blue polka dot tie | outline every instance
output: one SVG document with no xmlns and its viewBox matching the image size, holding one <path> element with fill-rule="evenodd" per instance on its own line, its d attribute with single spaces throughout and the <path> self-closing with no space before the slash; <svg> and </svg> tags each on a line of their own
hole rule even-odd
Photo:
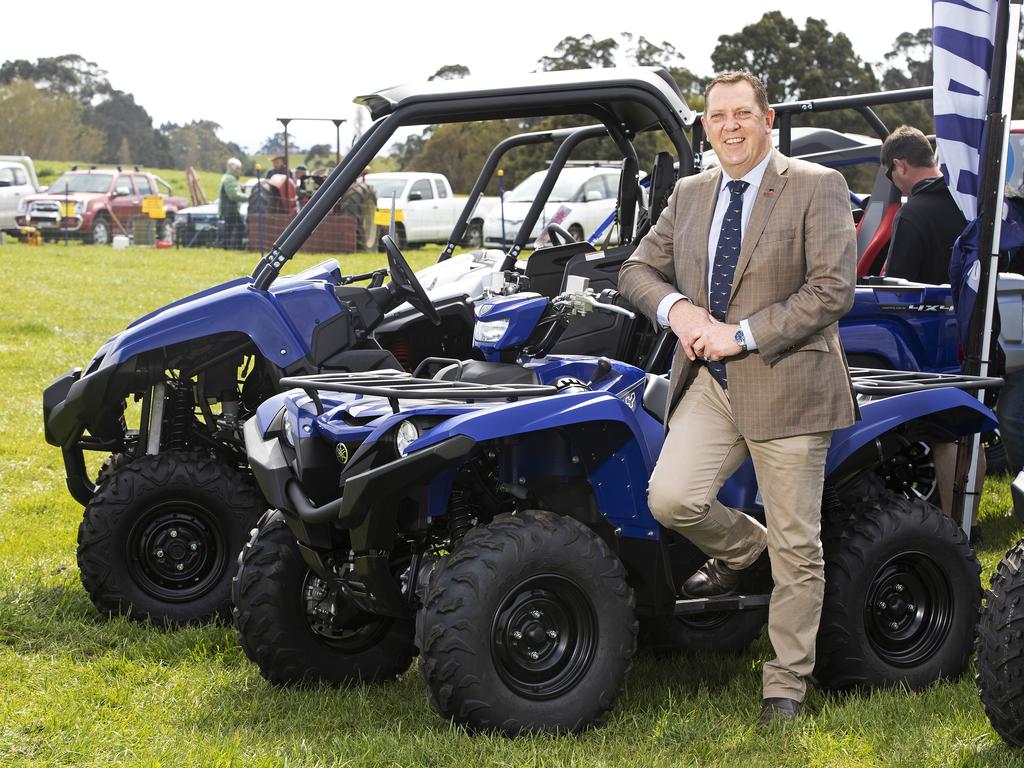
<svg viewBox="0 0 1024 768">
<path fill-rule="evenodd" d="M 731 195 L 720 230 L 712 272 L 709 293 L 709 311 L 715 319 L 724 322 L 730 298 L 734 276 L 741 248 L 741 235 L 743 194 L 750 182 L 739 180 L 731 180 L 727 185 Z M 726 366 L 723 362 L 709 361 L 707 364 L 710 372 L 723 389 L 727 388 Z"/>
</svg>

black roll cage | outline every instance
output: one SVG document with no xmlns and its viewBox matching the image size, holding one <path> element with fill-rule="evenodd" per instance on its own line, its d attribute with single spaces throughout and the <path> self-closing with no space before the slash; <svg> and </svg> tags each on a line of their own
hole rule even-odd
<svg viewBox="0 0 1024 768">
<path fill-rule="evenodd" d="M 503 156 L 516 147 L 558 142 L 562 142 L 550 164 L 544 181 L 514 241 L 512 248 L 501 269 L 510 269 L 514 264 L 516 255 L 521 251 L 560 173 L 574 148 L 587 139 L 611 136 L 626 158 L 637 159 L 634 147 L 621 131 L 612 132 L 604 125 L 589 126 L 523 133 L 506 138 L 497 144 L 489 155 L 476 180 L 465 205 L 438 260 L 443 261 L 450 258 L 456 246 L 462 239 L 471 216 L 485 188 L 492 178 Z"/>
<path fill-rule="evenodd" d="M 922 100 L 930 100 L 933 96 L 933 86 L 922 86 L 913 88 L 877 92 L 847 96 L 838 96 L 789 102 L 778 103 L 771 105 L 776 114 L 776 125 L 779 131 L 779 152 L 789 156 L 791 149 L 792 124 L 794 115 L 851 109 L 861 115 L 880 139 L 884 140 L 890 133 L 890 129 L 885 125 L 871 107 Z M 693 124 L 693 143 L 695 147 L 701 147 L 705 138 L 702 124 L 698 118 Z M 698 117 L 703 117 L 703 113 L 699 113 Z"/>
<path fill-rule="evenodd" d="M 396 131 L 401 126 L 466 121 L 579 114 L 591 116 L 601 122 L 613 139 L 631 139 L 636 132 L 660 127 L 671 140 L 680 163 L 680 175 L 687 175 L 693 170 L 693 152 L 684 132 L 687 126 L 683 115 L 643 80 L 610 77 L 607 82 L 592 79 L 594 73 L 588 73 L 590 80 L 561 88 L 551 86 L 531 92 L 513 89 L 497 89 L 492 91 L 460 92 L 405 104 L 399 101 L 392 111 L 379 117 L 355 144 L 343 164 L 336 168 L 276 240 L 270 250 L 257 265 L 252 274 L 255 289 L 266 290 L 287 263 Z M 645 107 L 656 120 L 648 125 L 631 125 L 612 108 L 621 102 Z M 378 96 L 373 108 L 376 113 L 386 112 Z M 652 74 L 664 78 L 660 70 L 651 70 Z"/>
</svg>

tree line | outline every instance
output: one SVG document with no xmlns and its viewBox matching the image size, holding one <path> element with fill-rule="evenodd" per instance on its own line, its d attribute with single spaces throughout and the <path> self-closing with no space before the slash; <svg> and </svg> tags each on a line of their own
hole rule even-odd
<svg viewBox="0 0 1024 768">
<path fill-rule="evenodd" d="M 75 159 L 80 161 L 219 170 L 227 156 L 240 156 L 250 173 L 252 163 L 238 144 L 219 138 L 220 125 L 210 119 L 155 127 L 149 114 L 130 94 L 114 88 L 101 68 L 77 54 L 35 60 L 13 60 L 0 63 L 0 144 L 5 153 L 27 154 L 40 159 Z M 873 64 L 860 59 L 845 33 L 831 31 L 823 19 L 807 18 L 802 26 L 779 11 L 771 11 L 734 34 L 720 35 L 710 61 L 715 72 L 746 68 L 763 79 L 773 102 L 931 85 L 931 28 L 897 34 L 883 62 Z M 583 117 L 555 117 L 431 126 L 390 147 L 390 155 L 374 165 L 396 170 L 432 170 L 446 173 L 457 192 L 467 192 L 490 149 L 500 140 L 518 132 L 583 125 L 591 120 Z M 684 55 L 669 41 L 657 42 L 625 32 L 617 38 L 565 37 L 536 64 L 540 71 L 639 65 L 664 67 L 674 77 L 691 108 L 703 108 L 703 91 L 710 77 L 698 75 L 687 66 Z M 551 148 L 537 146 L 514 149 L 505 165 L 505 184 L 510 187 L 544 165 Z M 876 110 L 887 126 L 906 122 L 932 133 L 931 102 L 881 107 Z M 860 117 L 844 113 L 811 114 L 801 124 L 854 132 L 872 132 Z M 595 140 L 576 154 L 600 161 L 621 156 L 610 140 Z M 638 136 L 635 143 L 644 168 L 666 140 L 653 134 Z M 305 153 L 307 162 L 333 164 L 335 148 L 318 144 Z M 1014 112 L 1019 115 L 1024 105 L 1024 58 L 1018 57 Z M 442 67 L 430 79 L 462 78 L 471 73 L 465 65 L 454 64 Z M 283 134 L 271 134 L 259 151 L 272 155 L 283 149 Z"/>
</svg>

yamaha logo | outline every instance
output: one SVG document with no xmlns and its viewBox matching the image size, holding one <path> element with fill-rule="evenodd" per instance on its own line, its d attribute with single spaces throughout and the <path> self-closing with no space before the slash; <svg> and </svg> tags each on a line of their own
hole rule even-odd
<svg viewBox="0 0 1024 768">
<path fill-rule="evenodd" d="M 342 443 L 338 443 L 336 447 L 336 455 L 338 460 L 341 465 L 346 465 L 350 458 L 348 449 L 346 445 Z"/>
</svg>

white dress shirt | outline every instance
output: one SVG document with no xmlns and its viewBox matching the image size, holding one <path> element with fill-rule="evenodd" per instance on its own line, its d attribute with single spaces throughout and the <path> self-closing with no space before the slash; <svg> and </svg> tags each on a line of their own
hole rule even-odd
<svg viewBox="0 0 1024 768">
<path fill-rule="evenodd" d="M 714 261 L 721 228 L 731 197 L 727 184 L 733 179 L 723 170 L 718 197 L 711 224 L 707 246 L 708 260 L 708 290 L 710 295 L 710 285 L 713 274 Z M 749 184 L 742 196 L 741 229 L 741 236 L 745 235 L 748 223 L 763 177 L 772 154 L 770 149 L 765 158 L 740 179 Z M 678 300 L 691 300 L 686 295 L 676 292 L 667 295 L 659 304 L 657 311 L 658 323 L 664 327 L 669 327 L 668 312 Z M 753 351 L 758 347 L 751 333 L 747 319 L 743 319 L 738 322 L 744 335 L 748 350 Z"/>
</svg>

